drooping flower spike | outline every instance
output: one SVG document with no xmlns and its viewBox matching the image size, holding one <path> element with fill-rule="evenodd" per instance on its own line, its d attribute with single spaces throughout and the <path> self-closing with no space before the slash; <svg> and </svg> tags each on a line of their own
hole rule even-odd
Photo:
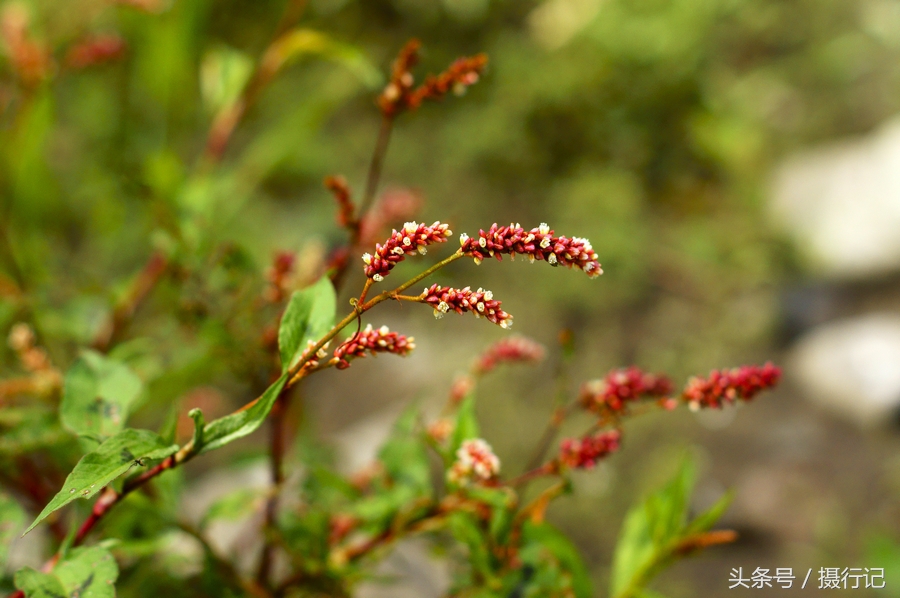
<svg viewBox="0 0 900 598">
<path fill-rule="evenodd" d="M 619 449 L 621 434 L 617 429 L 579 438 L 570 438 L 562 441 L 558 458 L 561 465 L 574 469 L 592 469 L 600 460 Z"/>
<path fill-rule="evenodd" d="M 459 289 L 440 286 L 436 284 L 428 288 L 417 299 L 434 307 L 434 316 L 439 319 L 452 310 L 460 314 L 471 312 L 477 317 L 484 317 L 489 321 L 506 329 L 512 326 L 513 316 L 502 310 L 500 301 L 494 299 L 492 292 L 480 288 L 473 292 L 470 287 Z"/>
<path fill-rule="evenodd" d="M 611 371 L 603 380 L 594 380 L 586 383 L 582 386 L 579 398 L 583 406 L 588 410 L 600 413 L 605 412 L 619 413 L 627 409 L 628 404 L 638 400 L 643 397 L 664 397 L 672 392 L 672 384 L 665 376 L 646 373 L 634 366 L 624 369 L 618 369 Z"/>
<path fill-rule="evenodd" d="M 524 336 L 514 336 L 504 338 L 491 345 L 485 352 L 480 355 L 473 367 L 473 373 L 477 375 L 488 373 L 503 363 L 526 362 L 533 362 L 543 360 L 545 353 L 545 348 L 539 343 Z"/>
<path fill-rule="evenodd" d="M 713 370 L 707 378 L 695 377 L 689 380 L 681 396 L 682 400 L 688 403 L 691 410 L 698 410 L 702 408 L 721 408 L 724 404 L 733 403 L 739 400 L 749 401 L 762 391 L 774 387 L 779 381 L 781 374 L 781 369 L 771 363 L 767 363 L 762 366 L 748 365 L 733 369 Z"/>
<path fill-rule="evenodd" d="M 407 222 L 400 231 L 393 230 L 391 236 L 383 245 L 377 244 L 373 254 L 365 253 L 362 258 L 365 264 L 364 271 L 366 276 L 376 282 L 380 282 L 396 264 L 404 260 L 406 255 L 426 254 L 428 245 L 445 242 L 452 233 L 447 225 L 436 221 L 430 226 L 413 222 Z"/>
<path fill-rule="evenodd" d="M 561 265 L 582 270 L 592 278 L 600 275 L 604 272 L 588 239 L 576 237 L 554 236 L 554 231 L 545 223 L 526 232 L 518 223 L 500 227 L 495 223 L 486 231 L 480 230 L 477 237 L 470 237 L 464 233 L 460 237 L 461 251 L 479 264 L 487 257 L 496 257 L 499 261 L 505 253 L 513 258 L 516 254 L 526 256 L 530 261 L 543 260 L 554 266 Z"/>
<path fill-rule="evenodd" d="M 407 356 L 415 347 L 415 339 L 392 331 L 385 325 L 375 330 L 370 323 L 366 328 L 346 341 L 334 351 L 334 356 L 339 361 L 335 364 L 338 369 L 345 369 L 350 366 L 349 359 L 382 353 L 390 353 L 401 356 Z"/>
</svg>

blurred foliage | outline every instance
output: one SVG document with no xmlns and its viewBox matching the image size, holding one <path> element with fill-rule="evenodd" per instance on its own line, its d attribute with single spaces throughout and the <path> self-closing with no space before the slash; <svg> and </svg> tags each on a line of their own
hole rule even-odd
<svg viewBox="0 0 900 598">
<path fill-rule="evenodd" d="M 542 285 L 522 273 L 527 266 L 481 266 L 521 321 L 540 322 L 546 336 L 565 324 L 578 330 L 584 369 L 637 360 L 680 375 L 758 352 L 774 325 L 773 281 L 798 270 L 790 249 L 765 228 L 762 209 L 768 170 L 782 155 L 805 144 L 867 130 L 900 109 L 900 9 L 894 0 L 441 0 L 311 0 L 301 21 L 278 45 L 269 45 L 291 0 L 6 0 L 0 11 L 0 331 L 27 320 L 57 369 L 68 372 L 62 426 L 52 411 L 52 395 L 0 411 L 0 468 L 8 485 L 39 465 L 44 475 L 22 500 L 33 515 L 40 511 L 84 451 L 68 431 L 114 435 L 122 426 L 108 419 L 93 423 L 92 399 L 104 398 L 106 386 L 131 388 L 119 408 L 169 441 L 191 437 L 191 421 L 178 421 L 174 397 L 201 403 L 209 416 L 223 415 L 267 387 L 270 356 L 258 339 L 278 312 L 259 303 L 264 270 L 277 250 L 301 251 L 300 273 L 312 279 L 319 257 L 345 240 L 333 223 L 334 203 L 321 186 L 322 177 L 341 170 L 359 190 L 378 125 L 372 98 L 396 50 L 413 35 L 425 41 L 424 71 L 434 72 L 458 55 L 486 51 L 491 69 L 464 101 L 426 107 L 395 130 L 385 173 L 387 185 L 408 184 L 428 199 L 424 219 L 451 221 L 456 229 L 474 230 L 496 221 L 549 222 L 560 231 L 591 238 L 608 274 L 596 285 L 553 271 Z M 273 70 L 220 156 L 210 147 L 214 125 L 252 82 L 259 64 Z M 138 311 L 104 341 L 106 330 L 128 304 L 153 255 L 169 265 Z M 154 562 L 125 572 L 123 581 L 164 586 L 166 567 Z M 301 547 L 322 536 L 313 517 L 285 524 Z M 0 379 L 16 379 L 23 374 L 11 348 L 0 348 Z M 310 490 L 339 496 L 352 491 L 324 475 L 309 477 Z M 419 493 L 419 479 L 393 487 L 396 492 Z M 106 524 L 134 530 L 142 524 L 124 517 Z M 105 357 L 80 351 L 99 342 L 110 350 Z M 368 518 L 377 519 L 379 505 L 360 503 Z M 108 44 L 84 55 L 84 46 L 105 37 Z M 385 448 L 411 457 L 401 439 Z M 455 528 L 461 539 L 471 532 L 463 521 Z M 556 558 L 566 563 L 568 548 L 561 543 Z M 218 506 L 226 518 L 237 500 Z M 64 583 L 35 577 L 27 583 Z M 538 525 L 534 537 L 553 535 Z"/>
</svg>

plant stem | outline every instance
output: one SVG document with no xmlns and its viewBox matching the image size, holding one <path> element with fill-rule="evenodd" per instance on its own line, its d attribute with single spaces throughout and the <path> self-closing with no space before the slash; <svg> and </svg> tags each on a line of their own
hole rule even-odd
<svg viewBox="0 0 900 598">
<path fill-rule="evenodd" d="M 285 416 L 289 403 L 289 393 L 283 389 L 270 412 L 270 443 L 269 452 L 271 483 L 271 490 L 265 505 L 265 519 L 263 525 L 263 532 L 264 542 L 256 577 L 256 582 L 263 587 L 268 587 L 272 563 L 276 546 L 272 540 L 272 536 L 275 530 L 279 500 L 279 495 L 284 479 L 285 423 Z"/>
<path fill-rule="evenodd" d="M 366 186 L 363 198 L 360 204 L 359 213 L 360 218 L 367 212 L 375 198 L 382 171 L 384 161 L 389 144 L 394 122 L 393 117 L 385 115 L 382 120 L 368 172 L 366 182 Z"/>
</svg>

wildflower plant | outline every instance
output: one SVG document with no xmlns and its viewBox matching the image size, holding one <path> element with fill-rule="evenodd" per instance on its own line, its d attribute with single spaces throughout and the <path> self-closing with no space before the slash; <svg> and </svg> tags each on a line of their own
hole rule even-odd
<svg viewBox="0 0 900 598">
<path fill-rule="evenodd" d="M 297 256 L 287 253 L 276 256 L 256 303 L 275 313 L 269 329 L 259 330 L 261 345 L 270 353 L 270 376 L 261 392 L 232 413 L 211 420 L 201 408 L 190 409 L 191 435 L 179 442 L 174 417 L 156 430 L 131 427 L 131 415 L 139 408 L 143 382 L 132 367 L 111 352 L 126 336 L 125 326 L 165 273 L 176 272 L 191 244 L 151 256 L 122 305 L 113 311 L 92 343 L 72 364 L 54 364 L 28 324 L 16 324 L 7 337 L 23 375 L 0 382 L 0 421 L 6 437 L 20 439 L 15 466 L 4 466 L 3 484 L 11 493 L 0 494 L 0 558 L 19 534 L 45 524 L 53 530 L 54 552 L 39 568 L 25 567 L 14 574 L 12 596 L 114 596 L 117 579 L 135 575 L 166 550 L 165 535 L 173 531 L 186 534 L 202 546 L 201 572 L 185 573 L 193 595 L 350 596 L 397 541 L 417 534 L 442 538 L 462 547 L 463 558 L 447 596 L 592 596 L 590 579 L 572 543 L 545 518 L 552 500 L 570 491 L 571 472 L 590 469 L 616 453 L 627 439 L 625 421 L 651 410 L 714 409 L 749 399 L 777 384 L 781 372 L 772 364 L 712 372 L 707 378 L 691 378 L 680 392 L 666 376 L 630 367 L 584 383 L 569 403 L 554 410 L 531 464 L 502 463 L 478 429 L 474 392 L 479 379 L 501 366 L 542 360 L 546 349 L 526 337 L 506 336 L 475 359 L 468 373 L 454 381 L 441 415 L 429 422 L 412 407 L 401 416 L 371 469 L 344 478 L 311 458 L 297 485 L 285 469 L 287 410 L 306 378 L 330 368 L 348 369 L 356 359 L 404 357 L 416 349 L 415 339 L 379 323 L 373 310 L 386 301 L 426 304 L 436 318 L 469 313 L 507 330 L 514 320 L 490 290 L 427 284 L 428 277 L 456 260 L 522 259 L 578 270 L 593 280 L 604 274 L 599 259 L 588 239 L 558 234 L 545 222 L 533 227 L 494 224 L 471 234 L 452 232 L 448 223 L 407 222 L 376 239 L 382 222 L 408 211 L 378 197 L 379 178 L 394 121 L 425 103 L 463 92 L 481 78 L 488 62 L 484 55 L 458 59 L 443 72 L 414 84 L 419 44 L 413 40 L 403 48 L 377 101 L 382 123 L 363 194 L 358 200 L 343 177 L 329 177 L 325 184 L 337 203 L 337 223 L 346 230 L 346 243 L 316 264 L 307 280 L 298 274 Z M 692 471 L 687 465 L 672 484 L 629 514 L 614 561 L 611 595 L 618 598 L 642 596 L 653 575 L 676 558 L 734 538 L 733 533 L 711 530 L 727 499 L 697 518 L 687 519 Z M 199 528 L 180 518 L 176 474 L 186 464 L 249 435 L 268 422 L 271 487 L 258 501 L 242 490 L 213 505 Z M 209 520 L 257 509 L 259 550 L 249 571 L 216 552 L 205 535 Z M 204 158 L 210 164 L 219 160 L 246 108 L 274 73 L 272 60 L 263 59 L 239 96 L 215 116 Z M 74 68 L 115 58 L 124 51 L 119 38 L 103 37 L 73 47 L 65 60 Z M 61 449 L 81 456 L 52 494 L 39 487 L 49 477 L 36 475 L 43 452 Z M 53 74 L 31 40 L 19 35 L 15 51 L 25 87 Z M 339 310 L 337 296 L 353 267 L 361 271 L 363 284 L 346 310 Z M 130 512 L 135 536 L 116 537 L 104 523 Z M 579 435 L 557 439 L 562 422 L 579 414 L 590 422 Z M 393 267 L 407 259 L 421 261 L 421 272 L 398 282 Z M 34 397 L 52 406 L 56 413 L 30 413 L 24 406 Z M 74 522 L 66 506 L 91 503 Z M 51 431 L 26 443 L 28 429 Z M 54 419 L 52 426 L 36 424 L 34 418 Z M 276 53 L 285 40 L 279 37 L 269 50 Z"/>
</svg>

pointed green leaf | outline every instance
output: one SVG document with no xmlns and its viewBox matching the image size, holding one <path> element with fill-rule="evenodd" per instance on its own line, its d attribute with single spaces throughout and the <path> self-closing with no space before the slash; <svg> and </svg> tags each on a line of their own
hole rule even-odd
<svg viewBox="0 0 900 598">
<path fill-rule="evenodd" d="M 18 535 L 25 523 L 25 513 L 21 506 L 11 497 L 4 493 L 0 493 L 0 571 L 2 571 L 6 561 L 11 544 Z"/>
<path fill-rule="evenodd" d="M 265 419 L 271 410 L 287 380 L 289 374 L 285 373 L 265 391 L 263 395 L 250 407 L 242 411 L 237 412 L 208 423 L 203 430 L 203 439 L 204 443 L 200 450 L 201 453 L 219 448 L 233 441 L 248 435 L 257 429 Z"/>
<path fill-rule="evenodd" d="M 85 351 L 66 374 L 63 397 L 60 407 L 60 418 L 63 425 L 70 430 L 81 435 L 110 436 L 123 429 L 130 411 L 142 393 L 143 385 L 139 377 L 127 366 L 93 351 Z"/>
<path fill-rule="evenodd" d="M 69 596 L 77 596 L 81 598 L 114 598 L 116 594 L 114 585 L 119 573 L 116 561 L 108 551 L 100 547 L 80 547 L 69 552 L 64 560 L 54 568 L 53 575 L 59 579 Z"/>
<path fill-rule="evenodd" d="M 26 598 L 67 598 L 71 597 L 86 598 L 115 598 L 115 585 L 118 574 L 118 566 L 112 556 L 106 549 L 97 546 L 87 548 L 83 547 L 72 550 L 66 556 L 54 569 L 52 573 L 43 573 L 27 567 L 17 572 L 15 576 L 15 586 L 25 593 Z"/>
<path fill-rule="evenodd" d="M 40 572 L 28 567 L 26 567 L 15 573 L 14 581 L 16 588 L 23 591 L 26 598 L 68 598 L 69 596 L 59 579 L 53 575 Z"/>
<path fill-rule="evenodd" d="M 371 88 L 377 87 L 381 84 L 382 76 L 380 72 L 368 59 L 366 53 L 351 45 L 337 41 L 325 34 L 315 30 L 304 28 L 297 28 L 286 33 L 273 44 L 264 59 L 269 67 L 279 68 L 290 61 L 306 55 L 318 55 L 324 58 L 337 62 L 352 72 Z"/>
<path fill-rule="evenodd" d="M 572 590 L 577 598 L 589 598 L 594 595 L 590 576 L 581 556 L 574 544 L 561 532 L 549 524 L 545 523 L 534 524 L 527 521 L 522 529 L 523 539 L 523 544 L 538 544 L 550 553 L 558 563 L 561 569 L 571 577 Z"/>
<path fill-rule="evenodd" d="M 293 294 L 284 313 L 279 330 L 279 348 L 284 372 L 297 363 L 310 341 L 317 341 L 333 327 L 336 308 L 336 297 L 333 285 L 327 277 L 322 277 L 318 282 Z"/>
<path fill-rule="evenodd" d="M 687 533 L 692 534 L 705 532 L 710 530 L 722 516 L 731 504 L 734 495 L 732 491 L 728 491 L 708 510 L 694 518 L 687 527 Z"/>
<path fill-rule="evenodd" d="M 242 488 L 229 493 L 217 500 L 208 508 L 201 521 L 200 525 L 203 529 L 212 521 L 219 519 L 231 521 L 237 520 L 249 515 L 254 512 L 261 511 L 265 503 L 266 490 L 262 488 Z"/>
<path fill-rule="evenodd" d="M 25 532 L 26 534 L 51 513 L 79 498 L 87 499 L 95 495 L 111 482 L 127 472 L 133 467 L 141 467 L 143 459 L 162 459 L 178 451 L 178 445 L 168 445 L 156 434 L 148 430 L 125 429 L 107 440 L 80 460 L 67 478 L 62 489 L 43 510 Z"/>
</svg>

